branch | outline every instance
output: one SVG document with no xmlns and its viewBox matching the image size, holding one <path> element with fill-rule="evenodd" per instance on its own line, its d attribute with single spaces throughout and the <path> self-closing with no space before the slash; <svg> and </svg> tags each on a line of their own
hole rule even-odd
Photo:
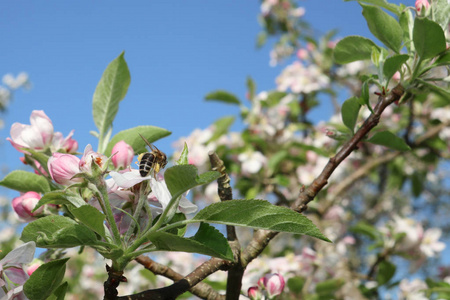
<svg viewBox="0 0 450 300">
<path fill-rule="evenodd" d="M 329 178 L 339 164 L 357 148 L 357 144 L 365 138 L 367 134 L 379 123 L 380 117 L 385 108 L 394 102 L 399 100 L 404 94 L 404 89 L 400 84 L 393 88 L 391 92 L 388 96 L 382 95 L 380 96 L 372 114 L 367 118 L 363 124 L 351 139 L 346 142 L 334 157 L 330 158 L 327 164 L 318 177 L 313 181 L 311 185 L 306 188 L 302 187 L 298 198 L 292 209 L 300 213 L 306 211 L 308 202 L 312 201 L 319 192 L 327 183 Z M 261 230 L 257 230 L 254 234 L 253 238 L 243 253 L 241 258 L 244 264 L 245 265 L 249 263 L 257 256 L 261 253 L 268 244 L 277 234 L 277 232 Z"/>
<path fill-rule="evenodd" d="M 403 87 L 400 84 L 393 88 L 391 92 L 388 96 L 382 95 L 380 96 L 372 114 L 367 118 L 363 124 L 351 139 L 346 142 L 334 157 L 330 158 L 327 164 L 318 177 L 313 181 L 311 185 L 301 192 L 296 203 L 295 211 L 302 212 L 307 209 L 307 204 L 312 201 L 322 188 L 328 183 L 328 179 L 340 163 L 352 153 L 357 148 L 357 144 L 363 140 L 366 136 L 379 122 L 381 115 L 385 108 L 394 102 L 400 100 L 404 93 Z"/>
<path fill-rule="evenodd" d="M 394 159 L 404 152 L 398 151 L 392 151 L 382 156 L 374 158 L 363 165 L 353 172 L 334 187 L 332 192 L 329 198 L 334 199 L 340 196 L 344 192 L 348 190 L 356 181 L 366 176 L 370 171 L 378 166 L 386 163 Z M 412 149 L 413 148 L 418 147 L 425 141 L 435 136 L 443 129 L 448 126 L 450 126 L 450 122 L 446 122 L 432 127 L 419 137 L 412 143 L 410 143 Z M 322 213 L 326 211 L 332 204 L 332 202 L 322 210 Z"/>
<path fill-rule="evenodd" d="M 176 283 L 163 289 L 148 291 L 141 293 L 135 295 L 142 295 L 138 298 L 134 298 L 134 295 L 119 297 L 117 299 L 143 299 L 142 296 L 150 296 L 149 292 L 152 292 L 151 296 L 156 297 L 155 291 L 159 294 L 163 291 L 165 297 L 168 293 L 164 289 L 177 289 L 181 294 L 187 291 L 200 298 L 213 300 L 214 299 L 220 299 L 224 297 L 218 293 L 209 286 L 208 284 L 199 282 L 211 274 L 222 268 L 226 265 L 227 261 L 223 261 L 219 259 L 211 259 L 200 266 L 186 277 L 178 273 L 169 267 L 158 263 L 146 256 L 140 255 L 135 260 L 147 269 L 156 275 L 160 275 L 175 281 L 184 283 Z M 199 267 L 203 270 L 203 276 L 199 276 Z M 169 298 L 154 298 L 157 299 L 171 299 Z"/>
<path fill-rule="evenodd" d="M 230 244 L 236 262 L 231 267 L 228 271 L 227 281 L 226 298 L 228 300 L 239 299 L 242 284 L 242 280 L 245 269 L 240 262 L 240 244 L 237 237 L 236 231 L 234 226 L 226 225 L 227 233 L 227 238 Z M 230 179 L 228 175 L 225 171 L 226 169 L 223 162 L 215 152 L 211 151 L 208 153 L 212 167 L 212 170 L 221 172 L 221 175 L 218 179 L 218 193 L 221 201 L 225 201 L 232 200 L 232 189 L 230 185 Z"/>
</svg>

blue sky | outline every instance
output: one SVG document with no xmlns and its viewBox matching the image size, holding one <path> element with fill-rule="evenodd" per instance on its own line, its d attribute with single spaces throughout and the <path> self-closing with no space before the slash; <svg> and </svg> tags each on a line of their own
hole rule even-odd
<svg viewBox="0 0 450 300">
<path fill-rule="evenodd" d="M 198 128 L 205 128 L 221 116 L 237 113 L 237 108 L 203 101 L 204 95 L 216 89 L 227 89 L 244 99 L 246 77 L 251 75 L 257 83 L 258 91 L 274 89 L 276 78 L 283 66 L 274 68 L 269 66 L 269 45 L 259 50 L 255 47 L 256 34 L 261 30 L 256 18 L 259 11 L 259 1 L 253 0 L 237 1 L 224 1 L 193 0 L 189 1 L 135 1 L 129 2 L 107 1 L 10 1 L 0 3 L 0 26 L 3 40 L 0 58 L 0 75 L 27 71 L 33 86 L 30 91 L 18 91 L 5 117 L 5 128 L 0 131 L 0 165 L 8 165 L 11 169 L 23 167 L 18 159 L 20 155 L 5 141 L 12 123 L 17 122 L 28 124 L 31 111 L 35 109 L 44 110 L 54 123 L 55 130 L 66 135 L 75 128 L 74 138 L 79 141 L 81 152 L 87 143 L 92 143 L 96 149 L 96 140 L 88 132 L 96 129 L 92 120 L 92 95 L 99 80 L 108 63 L 124 51 L 131 73 L 131 83 L 128 94 L 121 104 L 114 126 L 114 132 L 140 125 L 153 125 L 165 128 L 174 133 L 169 137 L 157 142 L 157 147 L 170 154 L 172 142 Z M 321 32 L 337 28 L 341 37 L 352 34 L 369 36 L 359 5 L 355 2 L 344 2 L 335 0 L 301 1 L 306 9 L 305 19 Z"/>
</svg>

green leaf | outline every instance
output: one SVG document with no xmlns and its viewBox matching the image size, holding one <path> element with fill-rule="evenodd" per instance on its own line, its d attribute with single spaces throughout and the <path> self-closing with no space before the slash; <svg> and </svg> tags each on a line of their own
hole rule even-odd
<svg viewBox="0 0 450 300">
<path fill-rule="evenodd" d="M 187 165 L 188 163 L 188 148 L 186 143 L 185 141 L 184 146 L 182 152 L 179 159 L 176 161 L 177 165 Z"/>
<path fill-rule="evenodd" d="M 288 151 L 283 149 L 277 152 L 271 156 L 268 162 L 268 169 L 269 169 L 271 173 L 275 173 L 280 163 L 285 160 L 285 159 L 288 155 L 289 154 Z"/>
<path fill-rule="evenodd" d="M 380 286 L 387 283 L 395 274 L 396 270 L 396 266 L 390 262 L 385 260 L 381 262 L 378 266 L 377 281 L 379 286 Z"/>
<path fill-rule="evenodd" d="M 450 51 L 448 51 L 444 53 L 435 61 L 435 65 L 439 66 L 442 65 L 450 65 Z"/>
<path fill-rule="evenodd" d="M 370 139 L 366 141 L 375 144 L 384 146 L 400 151 L 407 151 L 411 150 L 404 140 L 398 137 L 392 133 L 388 131 L 383 131 L 375 133 Z"/>
<path fill-rule="evenodd" d="M 65 205 L 70 204 L 76 207 L 80 207 L 81 206 L 86 205 L 86 203 L 80 195 L 69 191 L 64 191 L 58 190 L 56 191 L 46 192 L 36 205 L 33 211 L 37 210 L 37 209 L 43 205 L 48 204 L 54 204 Z"/>
<path fill-rule="evenodd" d="M 379 48 L 374 42 L 369 39 L 359 36 L 347 36 L 338 42 L 334 50 L 334 58 L 337 63 L 341 64 L 345 64 L 356 61 L 361 60 L 367 60 L 371 58 L 372 48 L 374 47 Z"/>
<path fill-rule="evenodd" d="M 104 225 L 105 215 L 95 208 L 89 205 L 83 205 L 83 206 L 76 208 L 70 210 L 71 213 L 82 223 L 91 229 L 96 232 L 101 236 L 106 239 L 105 229 Z"/>
<path fill-rule="evenodd" d="M 360 4 L 364 8 L 362 13 L 365 18 L 369 28 L 372 34 L 379 39 L 382 43 L 395 52 L 399 53 L 402 43 L 403 35 L 403 31 L 398 21 L 378 7 L 368 5 Z"/>
<path fill-rule="evenodd" d="M 402 65 L 410 58 L 407 54 L 402 54 L 400 55 L 394 55 L 386 59 L 383 66 L 383 73 L 387 81 L 388 82 L 396 72 L 400 70 Z"/>
<path fill-rule="evenodd" d="M 252 100 L 255 96 L 256 92 L 256 85 L 253 79 L 249 76 L 247 78 L 247 83 L 248 99 Z"/>
<path fill-rule="evenodd" d="M 226 238 L 216 229 L 208 224 L 202 223 L 198 231 L 194 237 L 188 238 L 181 237 L 177 235 L 164 232 L 156 232 L 149 235 L 149 238 L 158 250 L 173 251 L 178 251 L 203 254 L 228 260 L 233 261 L 233 254 Z"/>
<path fill-rule="evenodd" d="M 38 247 L 47 248 L 67 248 L 85 245 L 95 245 L 97 241 L 95 233 L 87 227 L 76 223 L 76 222 L 69 218 L 58 215 L 51 215 L 36 220 L 28 224 L 24 229 L 22 233 L 21 240 L 25 242 L 34 241 Z"/>
<path fill-rule="evenodd" d="M 29 156 L 31 155 L 25 155 L 25 159 L 27 160 L 27 163 L 31 164 L 28 160 L 32 158 L 32 159 L 37 161 L 46 172 L 49 173 L 48 170 L 48 162 L 49 156 L 41 152 L 30 149 L 28 147 L 26 151 L 33 155 Z"/>
<path fill-rule="evenodd" d="M 330 279 L 318 283 L 315 288 L 316 292 L 320 296 L 329 295 L 334 296 L 338 289 L 339 289 L 345 284 L 345 280 L 341 279 Z"/>
<path fill-rule="evenodd" d="M 208 143 L 216 140 L 222 136 L 223 135 L 227 133 L 230 127 L 234 122 L 236 117 L 232 116 L 227 116 L 219 119 L 215 121 L 213 125 L 214 131 L 214 132 Z"/>
<path fill-rule="evenodd" d="M 218 172 L 212 171 L 204 173 L 198 176 L 198 171 L 196 167 L 192 165 L 178 165 L 167 169 L 164 174 L 165 181 L 170 192 L 173 198 L 176 198 L 180 196 L 185 192 L 191 189 L 196 186 L 201 185 L 207 184 L 220 177 L 220 173 Z"/>
<path fill-rule="evenodd" d="M 100 133 L 100 139 L 108 132 L 117 113 L 120 101 L 125 97 L 130 83 L 130 75 L 128 67 L 124 57 L 124 52 L 123 52 L 108 65 L 99 82 L 94 93 L 93 100 L 93 113 L 94 121 Z"/>
<path fill-rule="evenodd" d="M 47 298 L 47 300 L 64 300 L 67 292 L 68 286 L 68 284 L 69 283 L 65 282 L 59 286 L 53 293 L 50 297 Z"/>
<path fill-rule="evenodd" d="M 416 171 L 416 172 L 413 173 L 411 177 L 411 189 L 412 193 L 415 197 L 419 197 L 423 190 L 424 186 L 424 182 L 426 182 L 426 178 L 425 178 L 424 174 Z"/>
<path fill-rule="evenodd" d="M 51 261 L 42 265 L 31 274 L 30 278 L 26 282 L 23 287 L 25 295 L 30 299 L 37 300 L 44 300 L 48 298 L 60 285 L 63 279 L 66 267 L 66 263 L 70 258 L 65 258 Z"/>
<path fill-rule="evenodd" d="M 399 15 L 401 12 L 401 8 L 398 6 L 394 4 L 390 3 L 385 0 L 344 0 L 344 2 L 355 1 L 371 4 L 378 6 L 392 12 L 397 15 Z"/>
<path fill-rule="evenodd" d="M 431 7 L 431 9 L 433 13 L 433 20 L 440 25 L 443 30 L 448 30 L 448 25 L 450 21 L 450 3 L 446 0 L 432 0 L 434 1 L 430 1 Z"/>
<path fill-rule="evenodd" d="M 112 137 L 105 151 L 105 155 L 109 156 L 112 154 L 111 152 L 116 143 L 122 140 L 124 141 L 132 147 L 135 153 L 140 153 L 147 152 L 146 144 L 139 135 L 140 134 L 146 138 L 150 143 L 152 143 L 158 140 L 171 134 L 171 132 L 165 129 L 159 127 L 151 126 L 139 126 L 121 131 Z"/>
<path fill-rule="evenodd" d="M 264 200 L 232 200 L 211 204 L 199 212 L 191 221 L 213 223 L 246 227 L 298 234 L 303 234 L 318 238 L 330 242 L 308 218 L 288 208 L 276 206 Z"/>
<path fill-rule="evenodd" d="M 376 240 L 377 239 L 379 235 L 379 231 L 373 226 L 372 225 L 365 222 L 358 222 L 355 226 L 351 227 L 350 231 L 354 233 L 357 233 L 362 234 L 368 237 L 372 240 Z"/>
<path fill-rule="evenodd" d="M 257 36 L 257 42 L 256 44 L 257 48 L 260 48 L 266 43 L 267 39 L 267 33 L 264 31 L 260 32 Z"/>
<path fill-rule="evenodd" d="M 361 106 L 357 97 L 353 97 L 348 99 L 343 103 L 342 108 L 342 118 L 344 125 L 348 128 L 353 135 L 354 131 L 354 127 L 355 127 L 359 112 Z"/>
<path fill-rule="evenodd" d="M 233 94 L 223 90 L 217 90 L 210 93 L 205 96 L 205 100 L 217 101 L 226 103 L 231 104 L 237 104 L 239 105 L 241 103 L 239 99 Z"/>
<path fill-rule="evenodd" d="M 175 213 L 170 222 L 166 223 L 166 225 L 169 225 L 175 223 L 180 222 L 181 226 L 173 227 L 167 230 L 164 229 L 166 233 L 176 234 L 177 235 L 182 237 L 185 235 L 187 228 L 187 224 L 181 222 L 186 220 L 186 215 L 182 213 Z M 159 215 L 154 219 L 153 224 L 155 224 L 156 223 L 161 215 Z"/>
<path fill-rule="evenodd" d="M 45 177 L 33 173 L 20 170 L 15 170 L 8 174 L 4 179 L 0 181 L 0 185 L 5 187 L 11 189 L 22 192 L 34 191 L 38 193 L 45 193 L 51 191 L 50 185 L 48 181 Z"/>
<path fill-rule="evenodd" d="M 422 60 L 435 57 L 440 53 L 446 50 L 446 44 L 445 35 L 442 29 L 438 24 L 431 20 L 427 18 L 415 18 L 414 24 L 413 35 L 413 41 L 417 52 Z"/>
<path fill-rule="evenodd" d="M 447 99 L 450 99 L 450 92 L 449 90 L 436 85 L 431 83 L 427 81 L 421 80 L 420 78 L 416 80 L 424 85 L 432 91 L 437 94 L 438 94 Z"/>
<path fill-rule="evenodd" d="M 413 52 L 412 51 L 412 46 L 413 46 L 411 42 L 413 38 L 413 25 L 414 19 L 412 14 L 410 10 L 404 10 L 400 15 L 399 19 L 399 23 L 402 28 L 405 45 L 407 49 L 407 53 Z"/>
<path fill-rule="evenodd" d="M 297 294 L 302 292 L 303 287 L 306 281 L 306 280 L 304 277 L 296 276 L 289 278 L 286 283 L 289 289 L 289 291 Z"/>
</svg>

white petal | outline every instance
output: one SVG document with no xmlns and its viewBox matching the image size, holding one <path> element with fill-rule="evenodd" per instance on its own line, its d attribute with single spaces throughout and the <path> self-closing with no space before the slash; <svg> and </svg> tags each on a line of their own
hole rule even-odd
<svg viewBox="0 0 450 300">
<path fill-rule="evenodd" d="M 129 172 L 121 173 L 113 171 L 111 173 L 110 171 L 110 175 L 118 186 L 124 188 L 129 188 L 143 181 L 143 180 L 147 180 L 151 178 L 150 176 L 145 177 L 141 177 L 139 173 L 139 170 L 135 169 L 133 169 Z"/>
</svg>

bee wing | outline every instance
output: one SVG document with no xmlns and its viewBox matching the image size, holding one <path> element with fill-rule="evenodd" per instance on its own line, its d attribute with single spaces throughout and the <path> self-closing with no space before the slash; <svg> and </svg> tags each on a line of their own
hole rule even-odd
<svg viewBox="0 0 450 300">
<path fill-rule="evenodd" d="M 155 150 L 155 149 L 159 150 L 155 147 L 157 146 L 152 145 L 148 140 L 139 133 L 138 133 L 140 136 L 144 141 L 150 148 L 151 150 Z"/>
</svg>

